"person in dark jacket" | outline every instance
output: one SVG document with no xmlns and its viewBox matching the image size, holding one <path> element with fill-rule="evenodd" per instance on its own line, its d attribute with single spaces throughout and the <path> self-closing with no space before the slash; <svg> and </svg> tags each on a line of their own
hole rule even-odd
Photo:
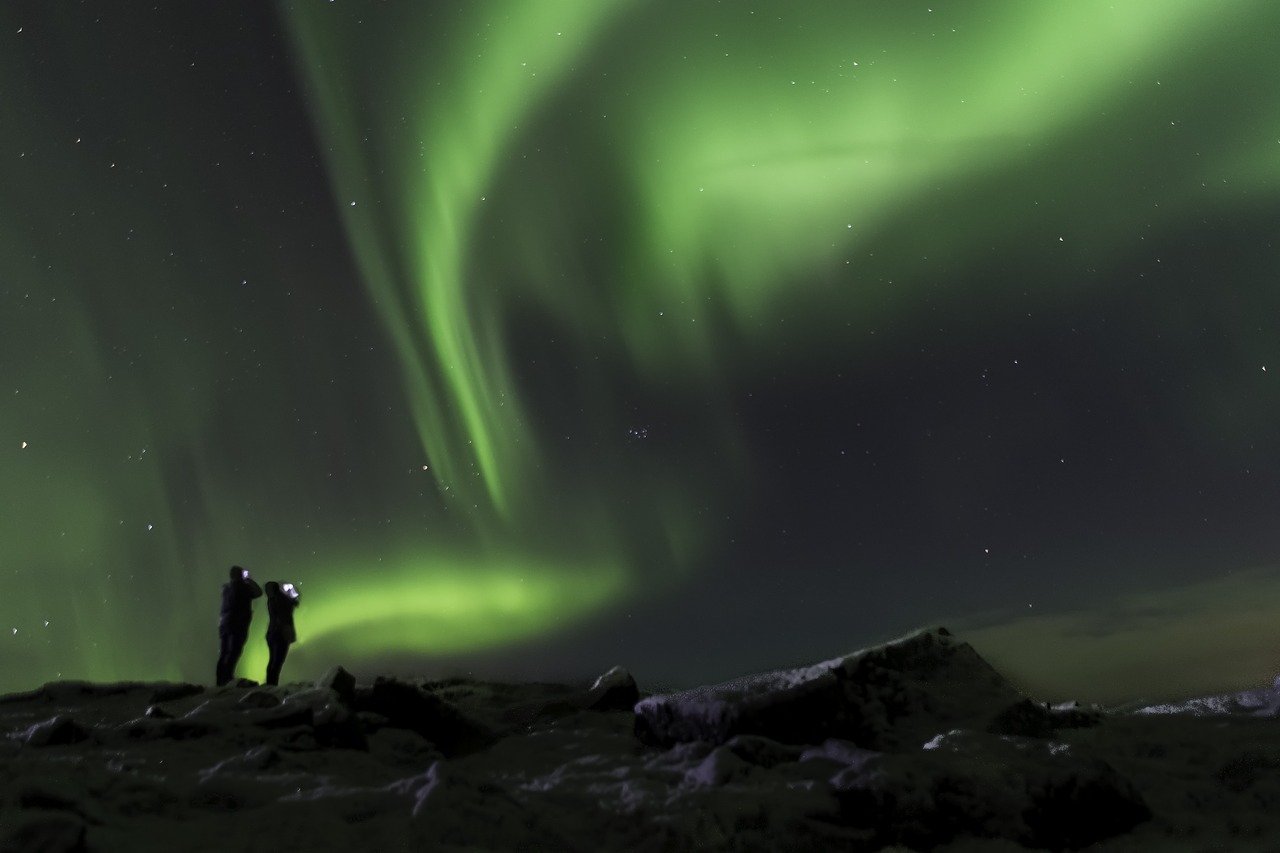
<svg viewBox="0 0 1280 853">
<path fill-rule="evenodd" d="M 221 687 L 231 681 L 247 640 L 252 614 L 252 601 L 263 594 L 261 587 L 249 577 L 249 572 L 239 566 L 231 566 L 230 579 L 222 588 L 222 600 L 219 624 L 220 652 L 216 672 L 216 684 Z"/>
<path fill-rule="evenodd" d="M 265 684 L 278 686 L 280 673 L 291 644 L 296 641 L 296 632 L 294 624 L 294 610 L 299 606 L 299 595 L 295 587 L 288 583 L 282 585 L 275 581 L 270 581 L 265 585 L 269 620 L 266 636 L 269 652 L 269 657 Z"/>
</svg>

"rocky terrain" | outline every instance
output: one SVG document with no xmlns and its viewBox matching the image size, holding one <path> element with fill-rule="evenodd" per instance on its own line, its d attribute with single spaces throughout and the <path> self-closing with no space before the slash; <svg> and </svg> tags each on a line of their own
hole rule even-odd
<svg viewBox="0 0 1280 853">
<path fill-rule="evenodd" d="M 615 668 L 590 684 L 505 684 L 463 679 L 416 682 L 378 677 L 366 683 L 337 667 L 318 683 L 265 687 L 246 681 L 218 689 L 194 684 L 60 682 L 0 700 L 0 851 L 222 851 L 233 849 L 508 851 L 862 851 L 903 850 L 1280 851 L 1280 690 L 1263 689 L 1172 704 L 1105 709 L 1040 703 L 1022 695 L 967 645 L 942 628 L 812 665 L 677 693 L 646 695 L 627 671 Z"/>
</svg>

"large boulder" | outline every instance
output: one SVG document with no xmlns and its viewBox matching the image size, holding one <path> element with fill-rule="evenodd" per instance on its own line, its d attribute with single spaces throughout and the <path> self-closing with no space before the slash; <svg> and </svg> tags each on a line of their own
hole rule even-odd
<svg viewBox="0 0 1280 853">
<path fill-rule="evenodd" d="M 811 666 L 757 675 L 711 687 L 645 698 L 635 706 L 637 735 L 645 744 L 662 745 L 698 740 L 721 744 L 738 735 L 759 735 L 783 744 L 817 743 L 832 737 L 881 751 L 917 747 L 939 732 L 956 727 L 985 728 L 995 715 L 1021 699 L 1020 693 L 968 645 L 955 639 L 944 627 L 916 632 L 898 640 Z"/>
<path fill-rule="evenodd" d="M 89 731 L 74 720 L 62 714 L 58 714 L 45 721 L 35 723 L 19 734 L 18 739 L 29 746 L 38 747 L 76 744 L 86 740 L 90 737 Z"/>
<path fill-rule="evenodd" d="M 453 758 L 483 749 L 497 740 L 497 735 L 490 728 L 466 715 L 452 704 L 417 686 L 396 679 L 378 677 L 371 687 L 356 689 L 354 710 L 363 714 L 379 715 L 390 726 L 412 730 L 428 740 L 446 757 Z"/>
<path fill-rule="evenodd" d="M 931 849 L 963 836 L 1004 839 L 1034 849 L 1064 850 L 1080 848 L 1127 832 L 1150 818 L 1152 813 L 1135 787 L 1101 758 L 1075 755 L 1068 746 L 1035 739 L 1001 737 L 989 733 L 956 731 L 933 739 L 925 750 L 901 754 L 864 753 L 849 761 L 848 750 L 830 742 L 822 749 L 842 758 L 845 765 L 829 781 L 841 807 L 838 823 L 873 831 L 877 844 L 902 844 L 914 849 Z"/>
<path fill-rule="evenodd" d="M 332 690 L 344 704 L 349 706 L 353 705 L 355 700 L 356 680 L 353 675 L 340 666 L 334 666 L 316 683 L 317 687 L 327 688 Z"/>
<path fill-rule="evenodd" d="M 638 685 L 631 673 L 623 667 L 615 666 L 596 679 L 584 699 L 585 708 L 589 710 L 606 711 L 632 710 L 640 698 Z"/>
</svg>

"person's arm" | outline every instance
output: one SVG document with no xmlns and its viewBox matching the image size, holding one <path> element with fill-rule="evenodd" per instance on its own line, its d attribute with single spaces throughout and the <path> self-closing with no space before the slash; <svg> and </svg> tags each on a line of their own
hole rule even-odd
<svg viewBox="0 0 1280 853">
<path fill-rule="evenodd" d="M 259 584 L 251 578 L 245 578 L 244 583 L 248 586 L 250 599 L 255 599 L 263 595 L 263 591 Z"/>
</svg>

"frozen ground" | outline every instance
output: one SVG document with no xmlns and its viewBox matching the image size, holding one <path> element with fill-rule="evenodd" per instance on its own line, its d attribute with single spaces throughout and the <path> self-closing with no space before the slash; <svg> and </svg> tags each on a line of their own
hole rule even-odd
<svg viewBox="0 0 1280 853">
<path fill-rule="evenodd" d="M 0 700 L 0 851 L 201 851 L 297 849 L 311 851 L 855 851 L 934 850 L 955 853 L 1038 849 L 1108 851 L 1280 851 L 1280 690 L 1264 689 L 1161 706 L 1108 709 L 1043 705 L 1020 695 L 967 644 L 938 628 L 818 664 L 675 694 L 644 696 L 626 671 L 612 670 L 592 685 L 356 680 L 338 668 L 316 685 L 206 687 L 201 685 L 56 683 Z"/>
</svg>

